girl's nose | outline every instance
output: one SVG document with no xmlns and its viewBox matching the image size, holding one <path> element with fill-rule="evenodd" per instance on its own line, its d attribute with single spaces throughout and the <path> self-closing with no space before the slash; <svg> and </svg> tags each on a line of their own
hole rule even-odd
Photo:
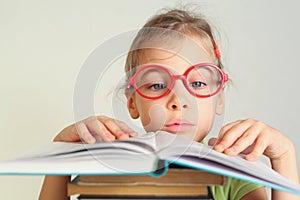
<svg viewBox="0 0 300 200">
<path fill-rule="evenodd" d="M 175 110 L 186 109 L 190 107 L 190 102 L 193 97 L 187 90 L 183 84 L 179 81 L 176 83 L 175 83 L 174 87 L 169 95 L 170 96 L 169 101 L 169 108 L 173 110 Z"/>
<path fill-rule="evenodd" d="M 171 105 L 172 110 L 176 110 L 180 109 L 180 103 L 178 104 L 179 103 L 175 103 Z M 188 108 L 188 105 L 187 104 L 183 104 L 182 107 L 183 108 Z"/>
</svg>

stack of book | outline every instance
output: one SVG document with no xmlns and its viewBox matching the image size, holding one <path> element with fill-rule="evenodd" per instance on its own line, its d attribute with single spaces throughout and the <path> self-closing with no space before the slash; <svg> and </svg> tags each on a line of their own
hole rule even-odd
<svg viewBox="0 0 300 200">
<path fill-rule="evenodd" d="M 157 177 L 147 175 L 143 175 L 99 176 L 78 176 L 68 184 L 68 196 L 79 194 L 78 199 L 133 199 L 213 199 L 208 186 L 215 185 L 222 185 L 226 184 L 226 177 L 219 175 L 197 170 L 186 168 L 170 168 L 165 175 Z"/>
</svg>

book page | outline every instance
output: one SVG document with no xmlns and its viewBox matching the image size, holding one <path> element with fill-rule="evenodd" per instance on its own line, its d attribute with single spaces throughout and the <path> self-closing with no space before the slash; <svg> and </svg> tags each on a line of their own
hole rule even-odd
<svg viewBox="0 0 300 200">
<path fill-rule="evenodd" d="M 156 170 L 157 165 L 159 161 L 155 154 L 155 139 L 154 134 L 149 134 L 149 135 L 112 142 L 104 142 L 93 144 L 85 144 L 73 143 L 55 142 L 35 148 L 28 152 L 14 159 L 0 162 L 0 174 L 7 174 L 48 175 L 70 175 L 75 174 L 90 175 L 142 173 L 151 173 Z"/>
<path fill-rule="evenodd" d="M 45 157 L 63 155 L 68 155 L 72 156 L 78 153 L 82 152 L 103 151 L 108 150 L 112 153 L 119 153 L 123 151 L 130 153 L 151 153 L 155 152 L 156 147 L 156 143 L 154 133 L 149 133 L 149 134 L 123 140 L 117 140 L 113 142 L 101 142 L 93 144 L 78 143 L 62 142 L 53 142 L 43 145 L 34 148 L 15 158 L 14 159 L 34 158 L 39 157 Z"/>
<path fill-rule="evenodd" d="M 300 194 L 300 185 L 292 182 L 275 171 L 261 161 L 251 162 L 244 159 L 242 155 L 238 156 L 229 156 L 223 153 L 218 152 L 214 150 L 210 146 L 200 143 L 188 140 L 176 135 L 165 132 L 161 132 L 156 136 L 157 144 L 163 143 L 168 137 L 170 146 L 160 146 L 161 148 L 158 153 L 159 157 L 164 160 L 166 160 L 170 163 L 173 163 L 214 173 L 219 174 L 246 181 L 260 184 L 265 186 L 290 192 Z"/>
</svg>

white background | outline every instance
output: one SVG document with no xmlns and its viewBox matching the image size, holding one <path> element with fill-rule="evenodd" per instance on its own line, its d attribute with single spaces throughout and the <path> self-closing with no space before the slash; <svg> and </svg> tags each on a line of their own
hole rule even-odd
<svg viewBox="0 0 300 200">
<path fill-rule="evenodd" d="M 49 142 L 64 127 L 74 122 L 72 103 L 72 98 L 75 81 L 83 62 L 98 45 L 115 35 L 141 27 L 147 19 L 156 13 L 160 9 L 166 7 L 174 7 L 180 3 L 197 2 L 199 12 L 204 14 L 220 33 L 217 39 L 219 43 L 223 57 L 223 61 L 232 80 L 233 84 L 227 92 L 227 105 L 225 117 L 225 122 L 251 117 L 265 122 L 280 130 L 296 144 L 298 155 L 298 164 L 300 159 L 300 151 L 298 135 L 300 103 L 299 80 L 300 69 L 299 62 L 300 53 L 299 46 L 300 42 L 299 5 L 298 1 L 260 0 L 243 1 L 237 0 L 176 1 L 168 0 L 160 0 L 94 1 L 60 1 L 56 0 L 48 1 L 34 1 L 0 0 L 0 65 L 1 69 L 0 78 L 0 160 L 6 159 L 19 154 L 35 146 Z M 1 176 L 0 182 L 1 199 L 37 199 L 43 177 Z M 97 101 L 97 114 L 108 113 L 110 104 L 106 98 Z M 109 83 L 105 86 L 99 86 L 101 94 L 108 95 L 110 87 L 114 82 L 111 78 Z M 123 65 L 115 73 L 122 73 Z"/>
</svg>

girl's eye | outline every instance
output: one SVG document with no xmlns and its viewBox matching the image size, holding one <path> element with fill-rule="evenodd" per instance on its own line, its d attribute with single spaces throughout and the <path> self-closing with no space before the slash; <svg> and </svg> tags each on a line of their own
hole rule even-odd
<svg viewBox="0 0 300 200">
<path fill-rule="evenodd" d="M 158 90 L 160 90 L 166 88 L 166 85 L 162 83 L 158 83 L 150 85 L 149 89 Z"/>
<path fill-rule="evenodd" d="M 207 84 L 199 81 L 195 82 L 190 83 L 190 85 L 191 87 L 196 89 L 200 89 L 206 86 L 207 86 Z"/>
</svg>

